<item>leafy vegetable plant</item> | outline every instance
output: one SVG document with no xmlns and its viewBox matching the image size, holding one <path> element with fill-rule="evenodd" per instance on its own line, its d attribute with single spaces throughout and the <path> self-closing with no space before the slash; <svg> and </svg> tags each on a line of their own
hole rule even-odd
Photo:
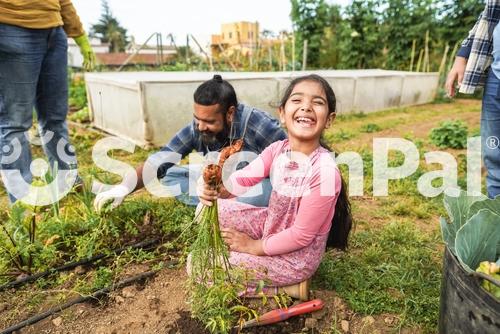
<svg viewBox="0 0 500 334">
<path fill-rule="evenodd" d="M 437 146 L 441 148 L 447 148 L 462 149 L 466 147 L 467 143 L 467 138 L 468 130 L 466 124 L 461 121 L 457 120 L 455 121 L 445 121 L 441 123 L 439 127 L 432 129 L 429 136 L 432 143 Z"/>
<path fill-rule="evenodd" d="M 475 268 L 478 268 L 483 261 L 494 262 L 498 261 L 500 256 L 500 196 L 495 199 L 490 199 L 483 196 L 468 196 L 465 191 L 460 191 L 459 196 L 455 197 L 447 195 L 444 196 L 444 204 L 450 218 L 450 223 L 445 218 L 441 218 L 441 227 L 443 238 L 445 242 L 467 272 L 473 273 Z"/>
</svg>

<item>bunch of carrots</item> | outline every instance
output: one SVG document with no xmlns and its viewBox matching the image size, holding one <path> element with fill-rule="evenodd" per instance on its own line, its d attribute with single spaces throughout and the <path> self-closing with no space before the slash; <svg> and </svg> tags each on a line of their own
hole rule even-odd
<svg viewBox="0 0 500 334">
<path fill-rule="evenodd" d="M 229 274 L 230 265 L 228 259 L 229 253 L 227 247 L 222 238 L 219 225 L 217 204 L 216 200 L 212 206 L 203 206 L 196 219 L 198 223 L 198 236 L 192 246 L 191 258 L 192 274 L 201 284 L 212 284 L 219 280 L 230 279 Z M 230 156 L 240 151 L 243 145 L 243 140 L 239 139 L 221 151 L 219 158 L 218 164 L 211 164 L 205 167 L 203 171 L 203 176 L 204 182 L 214 189 L 220 188 L 222 184 L 222 169 L 225 162 Z"/>
</svg>

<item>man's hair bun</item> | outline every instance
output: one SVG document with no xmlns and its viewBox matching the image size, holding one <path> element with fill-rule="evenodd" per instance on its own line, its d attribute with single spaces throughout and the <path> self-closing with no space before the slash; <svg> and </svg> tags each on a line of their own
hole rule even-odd
<svg viewBox="0 0 500 334">
<path fill-rule="evenodd" d="M 213 76 L 213 80 L 219 83 L 222 83 L 223 81 L 223 80 L 221 76 L 221 75 L 216 74 Z"/>
</svg>

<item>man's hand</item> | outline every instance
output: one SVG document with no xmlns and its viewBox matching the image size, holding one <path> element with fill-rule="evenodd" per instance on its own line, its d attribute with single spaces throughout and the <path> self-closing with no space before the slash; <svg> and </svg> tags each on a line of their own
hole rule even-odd
<svg viewBox="0 0 500 334">
<path fill-rule="evenodd" d="M 126 196 L 132 191 L 126 187 L 122 185 L 117 185 L 110 189 L 110 190 L 98 193 L 94 201 L 94 207 L 97 212 L 101 211 L 105 204 L 112 201 L 111 208 L 115 208 L 121 204 Z"/>
<path fill-rule="evenodd" d="M 238 231 L 232 228 L 222 228 L 221 231 L 222 236 L 231 251 L 235 251 L 260 256 L 265 255 L 263 248 L 262 240 L 255 240 L 246 234 Z"/>
<path fill-rule="evenodd" d="M 449 97 L 453 97 L 455 94 L 455 82 L 458 82 L 459 87 L 462 83 L 467 63 L 467 59 L 463 57 L 457 56 L 455 59 L 454 65 L 448 74 L 447 79 L 445 85 L 445 89 Z"/>
<path fill-rule="evenodd" d="M 96 60 L 95 59 L 95 55 L 93 51 L 87 36 L 88 35 L 84 34 L 82 35 L 74 38 L 75 42 L 76 42 L 80 49 L 80 53 L 82 54 L 83 58 L 83 67 L 85 71 L 92 71 L 94 68 Z"/>
</svg>

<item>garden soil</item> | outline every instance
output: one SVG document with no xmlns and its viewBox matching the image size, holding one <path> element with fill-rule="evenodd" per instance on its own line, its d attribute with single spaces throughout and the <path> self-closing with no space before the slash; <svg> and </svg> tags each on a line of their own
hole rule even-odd
<svg viewBox="0 0 500 334">
<path fill-rule="evenodd" d="M 114 292 L 106 299 L 90 303 L 78 304 L 38 323 L 23 329 L 16 333 L 29 334 L 64 334 L 68 333 L 81 334 L 171 334 L 184 333 L 189 334 L 208 333 L 200 323 L 191 317 L 189 310 L 185 285 L 187 278 L 184 268 L 175 268 L 161 270 L 155 277 L 144 282 L 126 287 Z M 331 329 L 336 328 L 338 333 L 393 333 L 397 327 L 398 319 L 390 314 L 372 316 L 356 314 L 332 291 L 317 290 L 312 292 L 312 297 L 322 299 L 325 303 L 324 309 L 314 313 L 293 318 L 278 324 L 254 328 L 241 331 L 241 333 L 269 334 L 312 333 L 336 333 Z M 133 275 L 145 270 L 144 266 L 138 266 L 130 270 L 126 275 Z M 419 333 L 419 328 L 402 329 L 402 333 Z"/>
</svg>

